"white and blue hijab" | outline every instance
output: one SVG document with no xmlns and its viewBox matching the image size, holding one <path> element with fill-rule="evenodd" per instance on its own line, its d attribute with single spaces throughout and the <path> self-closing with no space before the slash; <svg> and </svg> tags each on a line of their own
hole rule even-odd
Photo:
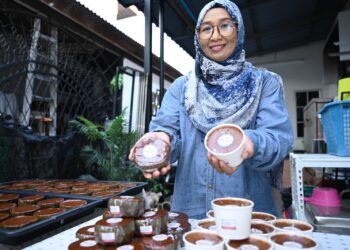
<svg viewBox="0 0 350 250">
<path fill-rule="evenodd" d="M 195 69 L 189 73 L 185 93 L 185 107 L 192 122 L 196 128 L 205 133 L 215 126 L 222 123 L 232 123 L 240 126 L 243 128 L 248 128 L 255 116 L 259 103 L 262 87 L 262 72 L 251 64 L 245 60 L 245 52 L 243 48 L 244 40 L 244 28 L 241 14 L 237 6 L 232 2 L 228 0 L 214 0 L 207 4 L 200 13 L 197 22 L 194 42 L 196 50 Z M 198 30 L 207 11 L 216 7 L 223 7 L 237 24 L 237 45 L 231 56 L 224 61 L 220 62 L 213 61 L 206 56 L 200 46 L 198 39 Z"/>
</svg>

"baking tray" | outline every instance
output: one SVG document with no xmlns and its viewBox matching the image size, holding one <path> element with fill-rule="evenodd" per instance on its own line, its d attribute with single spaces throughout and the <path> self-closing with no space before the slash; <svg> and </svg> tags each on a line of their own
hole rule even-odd
<svg viewBox="0 0 350 250">
<path fill-rule="evenodd" d="M 113 183 L 128 184 L 133 183 L 136 185 L 133 187 L 126 188 L 121 191 L 108 196 L 102 196 L 104 197 L 98 196 L 83 195 L 69 194 L 66 195 L 73 195 L 80 198 L 81 199 L 86 199 L 88 198 L 93 199 L 100 200 L 103 202 L 98 205 L 103 206 L 105 206 L 108 200 L 109 199 L 114 196 L 128 195 L 132 196 L 141 193 L 142 189 L 147 187 L 147 182 L 124 181 L 116 181 L 102 180 L 99 180 L 95 181 L 89 181 L 88 180 L 89 184 L 94 183 Z M 54 180 L 63 182 L 68 181 L 82 181 L 79 179 L 48 179 L 44 178 L 46 179 L 24 179 L 5 182 L 0 183 L 0 187 L 2 185 L 11 185 L 18 182 L 25 181 L 47 181 Z M 39 192 L 34 190 L 17 190 L 20 191 L 26 193 L 31 193 L 36 194 L 41 192 Z M 61 193 L 51 192 L 42 192 L 40 193 L 48 194 L 59 194 Z M 6 189 L 0 189 L 0 193 L 3 190 L 18 191 L 16 190 Z"/>
<path fill-rule="evenodd" d="M 305 202 L 305 216 L 307 221 L 313 225 L 316 231 L 320 232 L 341 234 L 346 235 L 350 235 L 350 207 L 343 203 L 343 206 L 338 208 L 333 207 L 322 207 L 316 206 Z"/>
<path fill-rule="evenodd" d="M 68 210 L 60 214 L 52 216 L 48 218 L 28 225 L 22 228 L 16 229 L 8 229 L 0 228 L 0 242 L 11 245 L 17 245 L 32 239 L 37 236 L 47 232 L 60 226 L 89 214 L 93 212 L 96 206 L 98 206 L 102 201 L 102 200 L 91 198 L 93 197 L 86 197 L 82 198 L 81 196 L 65 194 L 56 194 L 37 192 L 26 191 L 22 191 L 0 190 L 0 193 L 11 193 L 20 195 L 20 197 L 29 195 L 40 194 L 48 198 L 60 197 L 65 199 L 79 199 L 86 200 L 87 204 L 79 207 Z"/>
</svg>

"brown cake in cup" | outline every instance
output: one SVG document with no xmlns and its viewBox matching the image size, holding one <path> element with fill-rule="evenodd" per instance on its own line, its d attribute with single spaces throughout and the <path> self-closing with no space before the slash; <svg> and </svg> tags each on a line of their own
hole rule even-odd
<svg viewBox="0 0 350 250">
<path fill-rule="evenodd" d="M 138 141 L 135 146 L 134 155 L 134 160 L 141 170 L 145 172 L 152 172 L 157 169 L 168 164 L 170 153 L 170 145 L 162 139 L 154 137 L 147 137 Z"/>
<path fill-rule="evenodd" d="M 86 226 L 79 229 L 78 230 L 76 233 L 76 238 L 80 239 L 81 240 L 83 239 L 94 238 L 95 234 L 95 225 L 89 225 L 91 226 Z"/>
<path fill-rule="evenodd" d="M 104 250 L 104 246 L 98 244 L 95 240 L 90 238 L 91 239 L 84 239 L 76 241 L 72 243 L 68 246 L 68 250 Z"/>
<path fill-rule="evenodd" d="M 209 130 L 205 137 L 204 142 L 206 149 L 213 155 L 220 160 L 225 162 L 228 166 L 233 167 L 238 166 L 243 160 L 241 156 L 244 148 L 245 135 L 243 130 L 239 126 L 232 124 L 221 124 Z"/>
</svg>

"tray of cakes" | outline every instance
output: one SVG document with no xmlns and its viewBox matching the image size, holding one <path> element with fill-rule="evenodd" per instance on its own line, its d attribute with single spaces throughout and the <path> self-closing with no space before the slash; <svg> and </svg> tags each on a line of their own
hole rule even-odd
<svg viewBox="0 0 350 250">
<path fill-rule="evenodd" d="M 191 224 L 189 223 L 187 215 L 179 212 L 170 212 L 161 208 L 156 208 L 146 209 L 143 197 L 125 196 L 117 196 L 109 199 L 107 206 L 103 213 L 102 219 L 98 220 L 95 224 L 90 225 L 79 228 L 76 232 L 76 241 L 71 243 L 67 249 L 71 250 L 86 249 L 87 245 L 91 249 L 147 249 L 152 250 L 156 249 L 163 250 L 173 250 L 183 248 L 182 235 L 191 230 Z"/>
<path fill-rule="evenodd" d="M 37 192 L 23 191 L 0 190 L 0 242 L 5 244 L 16 245 L 20 244 L 50 230 L 77 219 L 93 212 L 96 206 L 98 206 L 103 201 L 90 197 L 86 197 L 82 198 L 79 196 L 63 194 L 57 194 Z"/>
<path fill-rule="evenodd" d="M 23 192 L 29 191 L 32 192 L 39 192 L 59 194 L 67 194 L 84 197 L 91 197 L 97 199 L 102 200 L 106 203 L 109 198 L 114 196 L 121 195 L 135 195 L 141 192 L 142 190 L 148 183 L 144 182 L 116 181 L 90 181 L 75 179 L 26 179 L 24 180 L 20 180 L 0 183 L 0 190 L 17 190 Z"/>
</svg>

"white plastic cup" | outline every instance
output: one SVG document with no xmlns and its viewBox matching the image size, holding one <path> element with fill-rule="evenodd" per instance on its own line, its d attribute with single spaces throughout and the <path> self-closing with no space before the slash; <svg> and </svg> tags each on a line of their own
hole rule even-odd
<svg viewBox="0 0 350 250">
<path fill-rule="evenodd" d="M 238 241 L 233 240 L 229 240 L 225 242 L 226 249 L 229 250 L 243 250 L 247 249 L 252 250 L 258 250 L 262 249 L 266 250 L 270 250 L 274 249 L 272 244 L 268 239 L 257 236 L 250 235 L 247 239 L 243 240 L 236 240 Z"/>
<path fill-rule="evenodd" d="M 212 210 L 210 210 L 206 213 L 207 217 L 208 218 L 215 219 L 214 210 L 210 209 Z"/>
<path fill-rule="evenodd" d="M 310 234 L 313 232 L 314 228 L 311 224 L 303 221 L 292 219 L 275 219 L 277 220 L 271 222 L 271 224 L 276 230 L 276 232 L 280 232 L 304 234 Z"/>
<path fill-rule="evenodd" d="M 271 224 L 271 222 L 275 221 L 277 217 L 272 214 L 263 212 L 252 212 L 252 222 L 265 223 L 267 223 Z"/>
<path fill-rule="evenodd" d="M 196 224 L 198 229 L 206 231 L 207 230 L 215 232 L 217 232 L 216 227 L 216 223 L 214 218 L 206 218 L 204 219 L 198 220 Z"/>
<path fill-rule="evenodd" d="M 244 132 L 239 126 L 232 124 L 221 124 L 211 129 L 206 135 L 204 141 L 205 146 L 208 152 L 209 152 L 213 155 L 220 160 L 224 161 L 227 165 L 231 167 L 235 167 L 239 165 L 243 160 L 241 156 L 244 146 L 245 136 Z M 224 153 L 222 153 L 214 152 L 209 146 L 208 148 L 207 142 L 210 136 L 213 132 L 217 130 L 225 127 L 237 129 L 237 131 L 241 133 L 242 135 L 242 140 L 237 148 L 236 148 L 232 151 Z M 234 138 L 228 134 L 225 134 L 218 139 L 221 140 L 217 143 L 228 147 Z"/>
<path fill-rule="evenodd" d="M 290 233 L 281 232 L 279 233 L 275 233 L 270 236 L 270 243 L 271 241 L 274 248 L 272 249 L 277 250 L 296 250 L 300 249 L 307 250 L 314 250 L 318 248 L 318 244 L 317 243 L 314 239 L 309 236 L 300 234 Z"/>
<path fill-rule="evenodd" d="M 224 250 L 224 244 L 225 244 L 224 240 L 221 236 L 214 232 L 207 230 L 208 231 L 198 230 L 193 230 L 195 231 L 190 231 L 184 234 L 183 236 L 183 240 L 185 245 L 185 249 L 188 250 Z"/>
<path fill-rule="evenodd" d="M 268 239 L 272 234 L 276 232 L 276 230 L 271 224 L 264 222 L 254 222 L 254 220 L 252 220 L 251 227 L 251 237 L 252 235 L 256 236 L 266 238 Z"/>
<path fill-rule="evenodd" d="M 251 232 L 251 226 L 252 210 L 255 203 L 247 199 L 230 197 L 225 198 L 220 198 L 214 199 L 211 203 L 214 210 L 216 224 L 216 228 L 219 235 L 226 239 L 240 240 L 248 238 Z"/>
</svg>

